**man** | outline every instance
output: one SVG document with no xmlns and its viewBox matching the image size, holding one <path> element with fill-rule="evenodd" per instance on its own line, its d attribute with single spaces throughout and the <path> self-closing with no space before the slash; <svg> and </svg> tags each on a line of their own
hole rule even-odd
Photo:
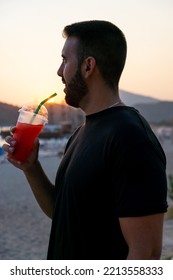
<svg viewBox="0 0 173 280">
<path fill-rule="evenodd" d="M 40 206 L 47 215 L 52 218 L 52 226 L 47 259 L 159 259 L 161 254 L 163 221 L 164 213 L 167 209 L 166 194 L 166 161 L 164 153 L 157 139 L 145 119 L 133 108 L 127 106 L 120 100 L 118 86 L 121 74 L 123 70 L 126 58 L 126 40 L 121 30 L 111 23 L 104 21 L 87 21 L 66 26 L 64 30 L 65 43 L 62 52 L 62 64 L 57 72 L 65 86 L 65 99 L 68 105 L 81 108 L 86 114 L 85 123 L 79 127 L 68 141 L 63 158 L 58 170 L 54 187 L 46 176 L 38 160 L 39 143 L 37 138 L 32 153 L 25 164 L 15 161 L 12 156 L 16 143 L 12 137 L 7 137 L 4 149 L 12 154 L 8 159 L 15 166 L 22 169 Z"/>
</svg>

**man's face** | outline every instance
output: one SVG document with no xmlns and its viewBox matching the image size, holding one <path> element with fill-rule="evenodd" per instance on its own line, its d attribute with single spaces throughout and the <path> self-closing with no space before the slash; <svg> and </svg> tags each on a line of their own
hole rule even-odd
<svg viewBox="0 0 173 280">
<path fill-rule="evenodd" d="M 71 37 L 66 40 L 62 53 L 63 60 L 61 65 L 57 73 L 61 77 L 63 82 L 65 85 L 65 90 L 64 88 L 65 95 L 65 99 L 67 104 L 74 107 L 80 107 L 80 102 L 83 98 L 88 92 L 88 88 L 84 79 L 81 72 L 81 65 L 79 65 L 77 55 L 78 39 L 74 37 Z"/>
</svg>

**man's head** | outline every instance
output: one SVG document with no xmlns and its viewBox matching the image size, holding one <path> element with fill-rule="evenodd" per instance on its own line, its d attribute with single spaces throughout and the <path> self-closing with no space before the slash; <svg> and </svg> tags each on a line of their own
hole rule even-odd
<svg viewBox="0 0 173 280">
<path fill-rule="evenodd" d="M 66 95 L 65 99 L 68 104 L 75 107 L 79 107 L 81 101 L 88 92 L 88 86 L 86 78 L 82 70 L 85 64 L 85 73 L 89 73 L 91 68 L 98 70 L 103 81 L 109 88 L 114 90 L 117 89 L 120 77 L 125 64 L 127 47 L 125 37 L 119 28 L 109 22 L 96 20 L 97 21 L 88 21 L 76 23 L 66 26 L 63 31 L 63 35 L 66 39 L 66 41 L 62 53 L 63 61 L 58 71 L 58 75 L 62 77 L 62 80 L 66 86 L 65 91 Z"/>
<path fill-rule="evenodd" d="M 91 21 L 86 21 L 72 24 L 65 27 L 63 31 L 64 38 L 68 38 L 72 36 L 75 37 L 79 40 L 79 44 L 77 53 L 78 57 L 79 65 L 81 65 L 84 59 L 90 56 L 94 57 L 96 61 L 97 66 L 103 78 L 107 84 L 112 88 L 117 87 L 119 80 L 125 64 L 127 49 L 126 40 L 124 35 L 120 29 L 112 23 L 106 21 L 96 20 Z"/>
</svg>

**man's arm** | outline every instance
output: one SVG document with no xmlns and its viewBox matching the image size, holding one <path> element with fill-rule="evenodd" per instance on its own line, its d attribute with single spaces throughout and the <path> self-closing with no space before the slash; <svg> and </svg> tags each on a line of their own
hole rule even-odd
<svg viewBox="0 0 173 280">
<path fill-rule="evenodd" d="M 163 223 L 164 215 L 163 213 L 157 214 L 139 217 L 131 217 L 119 218 L 121 230 L 128 245 L 129 251 L 127 259 L 134 260 L 143 260 L 160 259 L 162 247 L 162 241 Z"/>
<path fill-rule="evenodd" d="M 55 199 L 54 191 L 54 187 L 47 177 L 43 170 L 38 160 L 30 169 L 27 169 L 24 173 L 30 186 L 35 197 L 39 205 L 43 211 L 48 217 L 52 218 L 53 214 L 54 205 Z"/>
<path fill-rule="evenodd" d="M 16 167 L 22 170 L 24 173 L 27 179 L 35 197 L 37 201 L 41 208 L 48 217 L 52 218 L 55 198 L 54 193 L 54 187 L 50 181 L 47 177 L 41 166 L 41 165 L 38 160 L 39 142 L 38 138 L 35 140 L 33 149 L 28 159 L 25 163 L 21 163 L 13 159 L 12 154 L 15 149 L 16 142 L 15 141 L 12 136 L 8 136 L 6 139 L 7 144 L 3 144 L 3 148 L 7 153 L 8 151 L 8 159 L 10 163 L 11 163 Z"/>
</svg>

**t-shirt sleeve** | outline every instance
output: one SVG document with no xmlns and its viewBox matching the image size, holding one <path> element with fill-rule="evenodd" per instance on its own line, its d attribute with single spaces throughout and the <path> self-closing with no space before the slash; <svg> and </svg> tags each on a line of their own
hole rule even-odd
<svg viewBox="0 0 173 280">
<path fill-rule="evenodd" d="M 119 217 L 142 216 L 165 212 L 167 211 L 167 182 L 165 168 L 165 164 L 158 153 L 149 142 L 142 145 L 132 146 L 124 152 L 123 158 L 120 165 L 119 172 L 119 180 L 118 189 L 115 185 L 116 192 L 115 190 L 116 197 L 117 207 L 117 214 Z"/>
</svg>

